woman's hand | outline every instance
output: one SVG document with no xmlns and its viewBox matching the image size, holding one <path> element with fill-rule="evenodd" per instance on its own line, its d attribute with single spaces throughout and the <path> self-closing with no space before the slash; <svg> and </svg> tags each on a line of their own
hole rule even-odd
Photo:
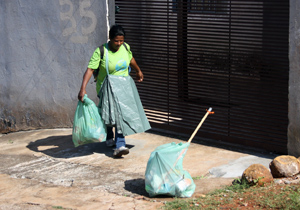
<svg viewBox="0 0 300 210">
<path fill-rule="evenodd" d="M 140 70 L 138 71 L 136 71 L 136 78 L 138 82 L 142 82 L 144 77 L 142 71 Z"/>
<path fill-rule="evenodd" d="M 78 100 L 82 101 L 83 103 L 83 98 L 86 93 L 86 86 L 92 75 L 94 70 L 89 68 L 88 67 L 83 77 L 82 84 L 80 90 L 78 94 Z"/>
<path fill-rule="evenodd" d="M 80 90 L 78 94 L 78 101 L 79 99 L 82 103 L 83 101 L 84 95 L 86 94 L 86 90 L 84 89 L 85 90 Z"/>
<path fill-rule="evenodd" d="M 135 70 L 136 74 L 136 79 L 139 81 L 137 82 L 142 82 L 144 78 L 143 74 L 135 60 L 133 56 L 130 62 L 130 66 Z"/>
</svg>

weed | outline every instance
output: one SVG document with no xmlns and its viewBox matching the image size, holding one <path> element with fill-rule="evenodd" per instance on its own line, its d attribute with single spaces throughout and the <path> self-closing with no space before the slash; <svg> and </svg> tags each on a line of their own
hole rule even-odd
<svg viewBox="0 0 300 210">
<path fill-rule="evenodd" d="M 67 208 L 65 208 L 61 206 L 52 206 L 52 208 L 57 209 L 67 210 L 71 210 L 73 209 Z"/>
<path fill-rule="evenodd" d="M 193 207 L 189 205 L 192 205 L 188 202 L 182 202 L 182 200 L 178 198 L 175 198 L 174 201 L 170 202 L 167 202 L 164 207 L 165 210 L 180 209 L 194 209 L 190 207 Z"/>
<path fill-rule="evenodd" d="M 204 175 L 200 175 L 202 176 L 192 177 L 193 180 L 198 180 L 206 178 Z"/>
</svg>

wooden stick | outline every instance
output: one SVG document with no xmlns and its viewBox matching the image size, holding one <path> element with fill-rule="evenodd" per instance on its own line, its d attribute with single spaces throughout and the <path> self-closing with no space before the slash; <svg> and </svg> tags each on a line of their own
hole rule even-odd
<svg viewBox="0 0 300 210">
<path fill-rule="evenodd" d="M 211 115 L 212 108 L 210 107 L 207 111 L 207 112 L 202 119 L 201 122 L 200 122 L 195 130 L 188 141 L 188 143 L 190 143 L 196 134 L 197 132 L 200 128 L 205 120 L 210 113 Z"/>
</svg>

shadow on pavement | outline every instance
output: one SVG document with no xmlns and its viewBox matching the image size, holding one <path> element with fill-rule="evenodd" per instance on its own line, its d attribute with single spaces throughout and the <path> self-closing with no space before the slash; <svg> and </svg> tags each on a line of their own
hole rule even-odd
<svg viewBox="0 0 300 210">
<path fill-rule="evenodd" d="M 94 143 L 83 145 L 76 147 L 75 148 L 72 139 L 72 135 L 67 135 L 69 136 L 51 136 L 44 139 L 40 139 L 33 142 L 30 142 L 27 146 L 27 148 L 31 150 L 36 152 L 40 152 L 52 157 L 57 158 L 70 158 L 90 155 L 94 153 L 101 153 L 113 158 L 113 152 L 112 148 L 107 147 L 105 142 Z M 133 147 L 132 145 L 128 145 L 129 148 Z"/>
<path fill-rule="evenodd" d="M 137 178 L 139 179 L 133 179 L 124 181 L 125 185 L 124 189 L 132 193 L 137 194 L 141 196 L 143 196 L 147 198 L 151 198 L 149 195 L 145 189 L 145 179 Z M 167 199 L 171 199 L 175 198 L 173 196 L 165 195 L 156 195 L 158 196 L 152 197 L 152 199 L 163 199 L 161 200 Z"/>
<path fill-rule="evenodd" d="M 139 195 L 148 197 L 149 196 L 145 189 L 145 180 L 140 178 L 136 179 L 127 180 L 124 182 L 125 186 L 124 189 L 132 193 L 137 194 Z"/>
</svg>

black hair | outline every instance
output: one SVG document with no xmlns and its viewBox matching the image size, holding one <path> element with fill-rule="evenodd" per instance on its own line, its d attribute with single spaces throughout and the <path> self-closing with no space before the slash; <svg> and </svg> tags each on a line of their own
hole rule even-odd
<svg viewBox="0 0 300 210">
<path fill-rule="evenodd" d="M 110 28 L 109 34 L 109 38 L 112 39 L 116 37 L 117 36 L 124 36 L 125 38 L 125 32 L 122 26 L 116 24 L 114 25 Z"/>
</svg>

